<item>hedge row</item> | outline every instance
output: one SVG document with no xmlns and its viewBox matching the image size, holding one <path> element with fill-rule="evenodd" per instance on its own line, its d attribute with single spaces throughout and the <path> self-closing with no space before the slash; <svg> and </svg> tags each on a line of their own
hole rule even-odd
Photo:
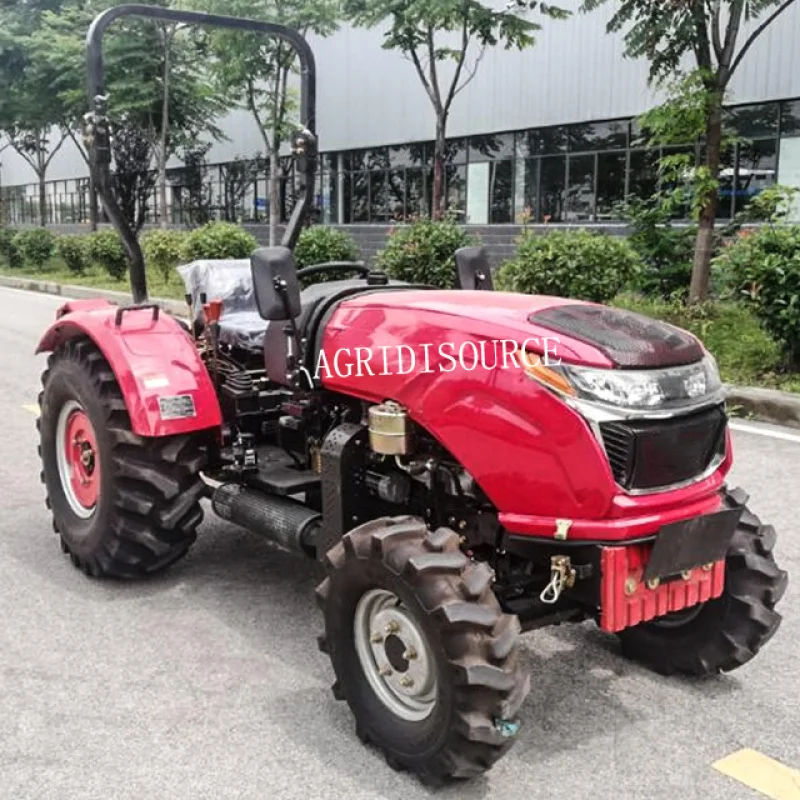
<svg viewBox="0 0 800 800">
<path fill-rule="evenodd" d="M 629 239 L 586 231 L 551 231 L 541 235 L 525 230 L 518 241 L 517 253 L 498 268 L 495 280 L 500 290 L 551 295 L 608 303 L 625 290 L 668 304 L 665 308 L 679 308 L 688 277 L 683 269 L 670 271 L 672 255 L 677 259 L 687 246 L 685 237 L 648 219 Z M 780 351 L 785 366 L 800 368 L 800 227 L 770 225 L 738 235 L 722 247 L 714 262 L 719 299 L 735 301 L 758 319 Z M 384 250 L 378 254 L 375 265 L 397 280 L 452 289 L 456 285 L 455 250 L 477 241 L 453 220 L 439 221 L 422 220 L 393 230 Z M 46 229 L 13 230 L 0 228 L 0 255 L 11 268 L 41 270 L 56 254 L 74 275 L 82 275 L 91 264 L 101 266 L 115 281 L 125 278 L 128 260 L 117 233 L 107 230 L 86 236 L 56 236 Z M 258 244 L 242 227 L 228 223 L 212 223 L 192 231 L 154 230 L 142 236 L 142 246 L 148 268 L 163 274 L 166 283 L 178 264 L 200 259 L 246 259 Z M 349 235 L 330 227 L 316 226 L 304 230 L 294 254 L 299 267 L 330 261 L 352 261 L 358 257 L 358 247 Z M 732 337 L 736 337 L 735 326 L 716 326 Z M 660 268 L 654 272 L 655 253 L 660 253 Z"/>
</svg>

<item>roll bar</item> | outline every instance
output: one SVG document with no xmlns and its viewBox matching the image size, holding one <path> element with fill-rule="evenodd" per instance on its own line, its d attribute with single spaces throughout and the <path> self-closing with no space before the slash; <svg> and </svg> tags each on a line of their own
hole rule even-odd
<svg viewBox="0 0 800 800">
<path fill-rule="evenodd" d="M 316 100 L 316 71 L 313 53 L 306 39 L 296 31 L 283 25 L 247 19 L 171 9 L 141 4 L 127 4 L 111 8 L 96 17 L 87 34 L 86 47 L 89 98 L 92 110 L 86 115 L 84 139 L 89 155 L 89 167 L 108 216 L 120 235 L 131 262 L 130 277 L 133 300 L 137 304 L 145 303 L 148 297 L 143 254 L 135 234 L 125 218 L 114 195 L 111 178 L 111 140 L 108 113 L 108 97 L 105 91 L 102 40 L 107 27 L 120 17 L 133 16 L 197 25 L 217 27 L 261 33 L 281 38 L 289 43 L 299 56 L 301 89 L 300 110 L 301 130 L 292 137 L 292 151 L 299 161 L 303 187 L 280 244 L 290 249 L 294 248 L 307 212 L 313 202 L 317 149 L 315 126 Z"/>
</svg>

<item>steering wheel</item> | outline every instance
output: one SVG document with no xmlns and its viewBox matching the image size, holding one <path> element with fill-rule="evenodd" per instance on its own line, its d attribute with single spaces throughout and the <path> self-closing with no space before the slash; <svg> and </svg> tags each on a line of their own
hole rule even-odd
<svg viewBox="0 0 800 800">
<path fill-rule="evenodd" d="M 343 270 L 356 272 L 363 277 L 369 277 L 371 270 L 362 262 L 328 262 L 305 267 L 297 271 L 297 278 L 300 279 L 321 273 L 333 271 L 339 271 Z"/>
</svg>

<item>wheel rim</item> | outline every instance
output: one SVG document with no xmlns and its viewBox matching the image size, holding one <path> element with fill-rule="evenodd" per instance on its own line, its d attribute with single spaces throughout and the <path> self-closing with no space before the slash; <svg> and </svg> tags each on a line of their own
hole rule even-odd
<svg viewBox="0 0 800 800">
<path fill-rule="evenodd" d="M 436 662 L 423 631 L 414 616 L 393 593 L 382 589 L 373 589 L 363 595 L 357 605 L 354 621 L 355 648 L 363 670 L 374 693 L 389 710 L 400 718 L 410 721 L 423 721 L 433 712 L 437 695 Z"/>
<path fill-rule="evenodd" d="M 654 619 L 650 624 L 657 628 L 670 629 L 677 629 L 687 625 L 697 618 L 707 604 L 701 603 L 689 608 L 667 614 L 667 615 Z"/>
<path fill-rule="evenodd" d="M 62 407 L 58 418 L 56 434 L 56 453 L 60 482 L 69 506 L 74 514 L 83 519 L 89 518 L 94 512 L 98 499 L 100 480 L 100 468 L 95 431 L 83 407 L 75 401 L 69 401 Z"/>
</svg>

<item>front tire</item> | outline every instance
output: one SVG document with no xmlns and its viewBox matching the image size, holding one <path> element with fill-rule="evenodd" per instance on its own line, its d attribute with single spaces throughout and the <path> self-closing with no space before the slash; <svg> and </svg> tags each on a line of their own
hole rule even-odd
<svg viewBox="0 0 800 800">
<path fill-rule="evenodd" d="M 47 504 L 64 551 L 85 574 L 98 577 L 136 578 L 163 570 L 185 555 L 196 538 L 196 529 L 204 516 L 199 502 L 205 488 L 199 473 L 206 460 L 195 434 L 149 439 L 133 434 L 126 406 L 114 374 L 99 349 L 88 338 L 77 338 L 64 343 L 50 356 L 39 400 L 40 457 Z"/>
<path fill-rule="evenodd" d="M 644 663 L 662 674 L 680 673 L 697 676 L 711 675 L 733 670 L 749 662 L 775 634 L 782 618 L 774 609 L 787 588 L 788 575 L 776 565 L 773 554 L 776 537 L 773 527 L 761 524 L 759 518 L 745 509 L 726 558 L 725 587 L 721 596 L 702 605 L 622 631 L 619 635 L 625 656 Z M 747 498 L 738 491 L 727 496 L 728 505 L 739 505 Z"/>
<path fill-rule="evenodd" d="M 326 556 L 327 577 L 316 591 L 325 615 L 324 649 L 329 653 L 337 681 L 333 689 L 337 697 L 347 701 L 355 717 L 358 738 L 381 749 L 391 767 L 412 770 L 428 783 L 439 783 L 448 778 L 472 778 L 490 768 L 510 747 L 519 728 L 516 715 L 529 690 L 529 677 L 520 664 L 518 649 L 519 624 L 516 617 L 503 614 L 491 588 L 493 573 L 486 564 L 472 562 L 460 551 L 458 535 L 445 527 L 431 533 L 419 518 L 379 518 L 349 532 Z"/>
</svg>

